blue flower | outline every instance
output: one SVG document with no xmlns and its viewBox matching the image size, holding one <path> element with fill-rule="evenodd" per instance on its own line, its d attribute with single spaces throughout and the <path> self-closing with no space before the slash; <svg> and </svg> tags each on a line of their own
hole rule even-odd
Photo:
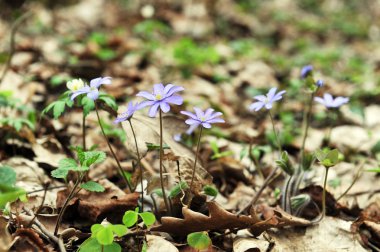
<svg viewBox="0 0 380 252">
<path fill-rule="evenodd" d="M 72 100 L 73 100 L 78 96 L 82 94 L 87 94 L 87 97 L 95 101 L 98 98 L 99 94 L 99 87 L 103 84 L 107 85 L 111 84 L 111 77 L 98 77 L 100 78 L 96 78 L 90 81 L 90 86 L 86 85 L 72 92 L 71 99 Z"/>
<path fill-rule="evenodd" d="M 285 91 L 279 91 L 276 95 L 276 92 L 277 88 L 275 87 L 270 89 L 266 96 L 264 95 L 258 95 L 253 98 L 259 101 L 252 103 L 249 107 L 250 110 L 258 111 L 264 107 L 268 110 L 272 108 L 274 102 L 282 99 L 282 95 L 287 92 Z"/>
<path fill-rule="evenodd" d="M 187 115 L 190 118 L 185 121 L 186 124 L 190 125 L 190 128 L 186 131 L 188 132 L 185 133 L 190 134 L 200 125 L 205 128 L 211 128 L 211 124 L 216 123 L 222 123 L 226 122 L 221 118 L 218 118 L 223 115 L 221 112 L 214 112 L 214 110 L 215 109 L 209 108 L 203 112 L 200 108 L 194 107 L 195 114 L 188 111 L 181 111 L 181 114 Z"/>
<path fill-rule="evenodd" d="M 159 108 L 165 113 L 170 111 L 170 104 L 182 105 L 184 99 L 180 96 L 174 94 L 184 90 L 184 88 L 180 86 L 176 86 L 172 84 L 168 84 L 165 86 L 161 84 L 154 84 L 153 90 L 152 94 L 146 91 L 142 91 L 135 95 L 146 98 L 147 100 L 140 103 L 140 109 L 147 106 L 151 106 L 149 112 L 149 117 L 155 117 Z"/>
<path fill-rule="evenodd" d="M 324 81 L 320 79 L 318 80 L 317 80 L 315 84 L 319 87 L 322 87 L 324 85 Z"/>
<path fill-rule="evenodd" d="M 325 93 L 323 97 L 324 98 L 319 97 L 315 97 L 314 100 L 319 103 L 323 105 L 327 108 L 337 108 L 349 102 L 349 98 L 347 97 L 337 97 L 334 99 L 332 95 L 328 93 Z"/>
<path fill-rule="evenodd" d="M 307 65 L 305 66 L 301 69 L 301 73 L 300 75 L 302 79 L 306 78 L 307 76 L 311 74 L 313 70 L 313 66 L 311 65 Z"/>
<path fill-rule="evenodd" d="M 136 103 L 134 106 L 132 101 L 128 103 L 128 106 L 126 111 L 118 115 L 116 119 L 114 120 L 114 124 L 115 124 L 128 120 L 133 116 L 134 112 L 140 109 L 141 108 L 139 103 Z"/>
</svg>

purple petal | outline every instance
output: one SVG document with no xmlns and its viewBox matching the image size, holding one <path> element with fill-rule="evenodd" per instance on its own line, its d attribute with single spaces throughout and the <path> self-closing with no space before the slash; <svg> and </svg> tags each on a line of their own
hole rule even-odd
<svg viewBox="0 0 380 252">
<path fill-rule="evenodd" d="M 91 91 L 89 90 L 91 90 L 89 86 L 85 86 L 80 89 L 72 93 L 71 100 L 73 100 L 78 96 L 82 94 L 86 94 L 87 93 Z"/>
<path fill-rule="evenodd" d="M 99 91 L 96 89 L 93 90 L 87 93 L 87 97 L 93 100 L 94 101 L 98 98 L 99 94 Z"/>
<path fill-rule="evenodd" d="M 157 84 L 154 84 L 153 88 L 154 92 L 153 90 L 154 95 L 161 94 L 159 95 L 163 95 L 164 91 L 164 85 L 161 83 Z"/>
<path fill-rule="evenodd" d="M 267 94 L 267 98 L 270 102 L 272 100 L 275 95 L 277 89 L 278 88 L 274 87 L 272 88 L 271 88 Z"/>
<path fill-rule="evenodd" d="M 181 105 L 183 102 L 183 98 L 181 96 L 177 95 L 173 95 L 173 96 L 165 98 L 165 102 L 172 103 L 172 104 Z"/>
<path fill-rule="evenodd" d="M 204 113 L 203 112 L 200 108 L 196 107 L 194 107 L 194 112 L 195 110 L 196 115 L 199 120 L 203 117 L 204 117 Z"/>
<path fill-rule="evenodd" d="M 323 98 L 319 97 L 315 97 L 314 100 L 315 101 L 323 105 L 325 105 L 325 100 Z"/>
<path fill-rule="evenodd" d="M 348 102 L 349 100 L 349 98 L 343 97 L 336 97 L 336 98 L 331 105 L 331 106 L 335 107 L 339 107 L 344 104 Z"/>
<path fill-rule="evenodd" d="M 208 119 L 206 120 L 214 119 L 215 118 L 224 115 L 220 112 L 216 112 L 212 114 L 212 115 L 208 117 L 204 116 Z"/>
<path fill-rule="evenodd" d="M 99 77 L 94 79 L 93 78 L 90 82 L 90 86 L 93 88 L 97 88 L 97 89 L 103 84 L 107 84 L 105 85 L 111 84 L 111 79 L 113 78 L 109 77 L 107 77 L 101 78 L 103 77 Z"/>
<path fill-rule="evenodd" d="M 185 122 L 186 124 L 191 125 L 195 124 L 199 125 L 200 123 L 200 121 L 199 120 L 191 119 L 187 119 Z"/>
<path fill-rule="evenodd" d="M 200 123 L 199 122 L 196 124 L 194 124 L 189 127 L 189 128 L 186 132 L 186 134 L 190 135 L 190 133 L 191 135 L 193 131 L 198 127 Z"/>
<path fill-rule="evenodd" d="M 155 100 L 155 99 L 154 95 L 146 91 L 140 91 L 140 92 L 136 94 L 136 96 L 143 97 L 149 100 Z"/>
<path fill-rule="evenodd" d="M 269 110 L 270 109 L 271 109 L 273 105 L 272 102 L 269 102 L 265 104 L 265 108 Z"/>
<path fill-rule="evenodd" d="M 255 98 L 253 99 L 259 100 L 257 101 L 265 102 L 267 98 L 265 95 L 258 95 L 253 97 Z"/>
<path fill-rule="evenodd" d="M 249 107 L 250 110 L 258 111 L 263 108 L 263 107 L 265 104 L 264 102 L 258 101 L 259 102 L 252 103 Z"/>
<path fill-rule="evenodd" d="M 184 90 L 184 88 L 180 86 L 175 86 L 171 84 L 169 84 L 166 86 L 164 91 L 166 96 L 169 97 L 167 96 L 172 96 L 174 93 L 179 92 Z M 168 85 L 172 85 L 167 91 L 166 90 Z"/>
<path fill-rule="evenodd" d="M 157 113 L 159 105 L 161 104 L 159 103 L 154 103 L 156 104 L 152 105 L 150 109 L 149 108 L 149 113 L 147 114 L 151 117 L 155 117 Z"/>
<path fill-rule="evenodd" d="M 324 97 L 325 103 L 326 104 L 332 104 L 334 100 L 333 96 L 331 94 L 327 93 L 325 93 L 323 99 Z"/>
<path fill-rule="evenodd" d="M 211 118 L 209 117 L 213 115 L 212 114 L 214 110 L 215 109 L 209 108 L 204 112 L 204 117 L 207 118 Z"/>
<path fill-rule="evenodd" d="M 115 124 L 120 123 L 127 120 L 129 118 L 124 116 L 119 115 L 113 122 Z"/>
<path fill-rule="evenodd" d="M 301 70 L 301 78 L 305 78 L 312 72 L 313 68 L 313 66 L 309 65 L 304 66 Z"/>
<path fill-rule="evenodd" d="M 277 101 L 282 99 L 282 95 L 287 92 L 284 90 L 282 91 L 281 91 L 274 96 L 271 101 L 273 101 L 271 102 Z"/>
<path fill-rule="evenodd" d="M 179 113 L 186 115 L 191 118 L 193 119 L 197 119 L 196 115 L 190 112 L 186 111 L 182 111 Z"/>
<path fill-rule="evenodd" d="M 166 102 L 160 102 L 159 105 L 160 103 L 160 107 L 163 112 L 166 113 L 170 111 L 170 105 Z"/>
<path fill-rule="evenodd" d="M 209 128 L 207 129 L 211 128 L 211 124 L 206 122 L 203 122 L 202 125 L 204 128 Z"/>
<path fill-rule="evenodd" d="M 150 101 L 144 101 L 138 104 L 136 109 L 138 110 L 148 106 L 151 106 L 155 104 L 156 102 L 157 101 L 152 101 L 148 100 Z"/>
<path fill-rule="evenodd" d="M 209 120 L 205 121 L 208 123 L 224 123 L 226 122 L 222 119 L 220 118 L 217 118 Z"/>
</svg>

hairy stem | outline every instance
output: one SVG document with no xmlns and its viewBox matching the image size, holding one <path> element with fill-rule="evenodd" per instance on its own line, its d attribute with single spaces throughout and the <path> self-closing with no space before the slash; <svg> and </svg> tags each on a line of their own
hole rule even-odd
<svg viewBox="0 0 380 252">
<path fill-rule="evenodd" d="M 306 140 L 308 135 L 308 131 L 310 126 L 311 116 L 312 113 L 311 113 L 313 105 L 314 95 L 315 97 L 315 93 L 314 91 L 311 95 L 308 106 L 308 108 L 305 121 L 305 129 L 301 147 L 301 162 L 300 164 L 298 173 L 300 173 L 301 169 L 305 156 L 305 148 Z"/>
<path fill-rule="evenodd" d="M 167 197 L 166 196 L 165 187 L 164 189 L 163 171 L 163 153 L 164 155 L 163 146 L 163 134 L 162 117 L 162 113 L 161 109 L 159 109 L 159 113 L 160 129 L 160 159 L 159 166 L 161 187 L 164 200 L 165 206 L 168 212 L 170 212 L 170 210 Z"/>
<path fill-rule="evenodd" d="M 137 156 L 137 164 L 139 168 L 140 172 L 140 176 L 141 190 L 141 207 L 143 213 L 144 211 L 144 194 L 143 177 L 143 169 L 140 162 L 140 155 L 138 146 L 137 141 L 136 135 L 131 121 L 129 118 L 128 122 L 129 121 L 130 126 L 133 136 L 134 139 Z"/>
<path fill-rule="evenodd" d="M 324 182 L 323 190 L 322 201 L 322 217 L 323 219 L 326 215 L 326 187 L 328 174 L 329 168 L 326 167 L 325 169 L 326 169 L 325 173 Z"/>
<path fill-rule="evenodd" d="M 194 164 L 193 168 L 191 181 L 190 186 L 190 191 L 192 191 L 192 187 L 194 180 L 196 168 L 196 166 L 198 158 L 200 146 L 200 142 L 203 128 L 202 126 L 200 129 L 199 137 L 198 138 L 197 147 L 196 151 Z"/>
<path fill-rule="evenodd" d="M 70 192 L 64 203 L 60 212 L 57 219 L 54 232 L 54 235 L 57 236 L 59 228 L 60 225 L 64 214 L 68 205 L 68 204 L 70 201 L 74 196 L 76 194 L 75 191 L 82 181 L 82 180 L 84 176 L 80 175 L 78 179 L 74 185 L 74 186 Z"/>
<path fill-rule="evenodd" d="M 85 117 L 86 117 L 84 112 L 81 114 L 83 114 L 82 117 L 82 139 L 83 145 L 83 149 L 85 152 L 87 148 L 86 147 L 86 122 Z"/>
<path fill-rule="evenodd" d="M 275 137 L 280 153 L 282 153 L 282 147 L 277 131 L 276 131 L 273 117 L 271 112 L 269 109 L 269 114 L 271 121 L 272 127 Z"/>
<path fill-rule="evenodd" d="M 106 135 L 102 124 L 100 118 L 97 105 L 95 101 L 95 109 L 99 125 L 101 129 L 103 135 L 111 152 L 111 153 L 117 164 L 117 168 L 118 168 L 120 174 L 124 180 L 131 192 L 133 192 L 133 189 L 125 175 L 122 168 L 120 163 L 109 141 L 107 136 Z"/>
<path fill-rule="evenodd" d="M 272 170 L 272 171 L 265 180 L 263 184 L 258 191 L 255 196 L 250 203 L 240 210 L 237 214 L 238 215 L 244 212 L 245 211 L 250 209 L 250 207 L 254 205 L 257 201 L 266 187 L 267 187 L 275 176 L 278 169 L 279 169 L 278 165 L 276 168 Z"/>
</svg>

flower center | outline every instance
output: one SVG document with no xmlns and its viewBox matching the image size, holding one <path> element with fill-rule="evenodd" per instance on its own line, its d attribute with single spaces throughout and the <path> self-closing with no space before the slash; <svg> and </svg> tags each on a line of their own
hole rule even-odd
<svg viewBox="0 0 380 252">
<path fill-rule="evenodd" d="M 162 99 L 162 95 L 160 94 L 156 94 L 155 96 L 156 100 L 161 100 Z"/>
<path fill-rule="evenodd" d="M 201 121 L 203 122 L 207 119 L 205 117 L 200 117 Z"/>
</svg>

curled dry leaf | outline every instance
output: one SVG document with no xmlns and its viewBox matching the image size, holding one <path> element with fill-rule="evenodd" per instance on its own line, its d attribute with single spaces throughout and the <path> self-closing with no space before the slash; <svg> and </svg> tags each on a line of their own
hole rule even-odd
<svg viewBox="0 0 380 252">
<path fill-rule="evenodd" d="M 38 251 L 47 252 L 52 251 L 44 243 L 40 236 L 39 235 L 34 229 L 28 228 L 20 228 L 18 229 L 17 229 L 14 235 L 16 237 L 14 242 L 13 247 L 15 251 Z"/>
<path fill-rule="evenodd" d="M 213 230 L 238 229 L 244 229 L 249 228 L 254 235 L 257 236 L 268 229 L 275 227 L 279 228 L 287 226 L 306 226 L 311 225 L 310 221 L 292 216 L 279 209 L 275 209 L 265 206 L 261 206 L 260 210 L 265 218 L 263 220 L 254 212 L 249 216 L 241 215 L 239 216 L 229 212 L 222 208 L 216 202 L 208 202 L 209 216 L 193 211 L 184 206 L 181 210 L 185 219 L 181 219 L 172 217 L 163 217 L 161 220 L 161 225 L 151 228 L 152 231 L 158 231 L 178 234 L 181 235 L 185 235 L 194 232 Z"/>
</svg>

